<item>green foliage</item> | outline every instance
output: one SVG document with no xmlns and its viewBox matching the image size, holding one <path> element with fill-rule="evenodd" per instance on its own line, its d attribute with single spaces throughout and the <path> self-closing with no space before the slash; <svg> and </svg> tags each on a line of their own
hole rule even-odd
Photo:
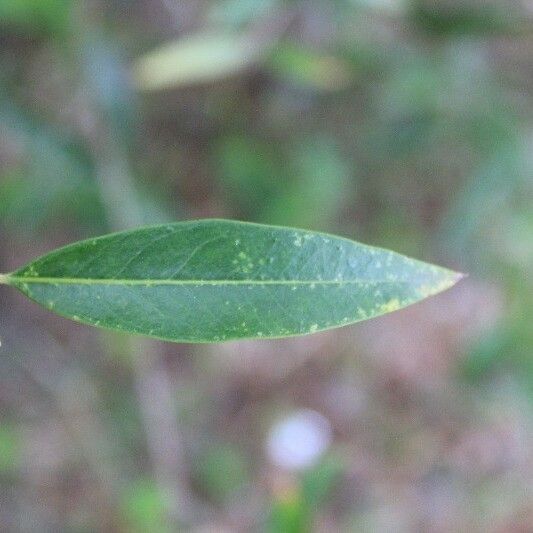
<svg viewBox="0 0 533 533">
<path fill-rule="evenodd" d="M 302 491 L 304 499 L 310 509 L 316 509 L 324 505 L 324 504 L 330 496 L 335 486 L 339 481 L 345 466 L 340 458 L 334 456 L 327 457 L 317 465 L 303 474 L 302 479 Z"/>
<path fill-rule="evenodd" d="M 247 218 L 253 216 L 259 219 L 263 218 L 262 211 L 265 198 L 277 198 L 281 193 L 285 180 L 280 180 L 278 176 L 283 175 L 284 165 L 282 160 L 273 148 L 267 143 L 259 139 L 247 136 L 237 135 L 225 136 L 220 140 L 213 153 L 213 162 L 217 169 L 222 188 L 232 205 Z"/>
<path fill-rule="evenodd" d="M 62 34 L 66 33 L 68 26 L 71 4 L 71 0 L 2 0 L 0 3 L 0 22 L 19 30 L 32 31 L 40 33 Z"/>
<path fill-rule="evenodd" d="M 317 510 L 323 508 L 332 494 L 334 488 L 341 478 L 344 467 L 343 461 L 333 455 L 327 458 L 309 470 L 303 473 L 299 480 L 294 480 L 292 484 L 276 493 L 269 513 L 265 529 L 269 533 L 283 533 L 287 532 L 302 533 L 313 530 L 312 524 L 317 515 Z"/>
<path fill-rule="evenodd" d="M 285 187 L 264 210 L 261 222 L 291 225 L 299 225 L 318 230 L 334 226 L 340 212 L 350 194 L 349 175 L 351 170 L 340 154 L 337 145 L 325 136 L 305 142 L 292 150 L 292 180 L 288 177 Z"/>
<path fill-rule="evenodd" d="M 21 446 L 19 433 L 14 425 L 4 423 L 0 423 L 0 474 L 13 472 L 19 462 Z"/>
<path fill-rule="evenodd" d="M 198 457 L 195 475 L 199 484 L 213 501 L 218 503 L 226 501 L 236 494 L 245 484 L 249 479 L 249 475 L 248 464 L 240 451 L 235 447 L 225 443 L 218 442 L 211 445 Z"/>
<path fill-rule="evenodd" d="M 125 520 L 128 525 L 128 531 L 136 533 L 140 533 L 148 531 L 156 531 L 160 533 L 170 533 L 170 530 L 165 523 L 166 504 L 162 495 L 155 484 L 151 480 L 141 479 L 136 483 L 132 483 L 126 492 L 123 496 L 122 509 Z"/>
<path fill-rule="evenodd" d="M 265 528 L 266 533 L 303 533 L 308 531 L 312 531 L 312 516 L 299 490 L 295 487 L 282 492 L 274 501 Z"/>
<path fill-rule="evenodd" d="M 341 154 L 338 145 L 330 138 L 324 135 L 291 146 L 281 157 L 274 148 L 262 140 L 240 136 L 229 136 L 223 138 L 215 151 L 214 158 L 223 188 L 232 205 L 246 218 L 263 223 L 305 227 L 318 230 L 334 227 L 344 203 L 350 192 L 350 175 L 353 171 Z M 270 202 L 265 202 L 264 198 L 269 198 Z"/>
<path fill-rule="evenodd" d="M 274 50 L 270 59 L 268 65 L 276 75 L 286 78 L 300 85 L 320 90 L 333 90 L 345 88 L 352 81 L 352 75 L 348 63 L 332 55 L 313 52 L 304 47 L 300 48 L 290 44 L 282 44 Z"/>
<path fill-rule="evenodd" d="M 148 227 L 79 242 L 41 257 L 6 277 L 4 281 L 20 290 L 29 297 L 61 315 L 87 324 L 181 342 L 212 342 L 244 338 L 271 338 L 307 334 L 360 321 L 394 311 L 449 288 L 459 280 L 461 275 L 442 268 L 417 261 L 398 254 L 329 235 L 294 229 L 212 219 Z"/>
<path fill-rule="evenodd" d="M 504 9 L 497 2 L 487 1 L 451 2 L 447 0 L 413 0 L 412 5 L 412 12 L 413 20 L 423 29 L 428 32 L 439 35 L 477 34 L 501 33 L 510 31 L 517 22 L 517 15 L 510 16 L 513 10 Z"/>
</svg>

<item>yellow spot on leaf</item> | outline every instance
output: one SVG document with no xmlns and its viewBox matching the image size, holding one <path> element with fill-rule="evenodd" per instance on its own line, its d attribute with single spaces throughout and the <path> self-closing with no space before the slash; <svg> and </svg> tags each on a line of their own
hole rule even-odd
<svg viewBox="0 0 533 533">
<path fill-rule="evenodd" d="M 398 310 L 401 306 L 401 305 L 400 301 L 396 298 L 395 298 L 380 306 L 380 312 L 385 313 L 393 312 L 394 311 Z"/>
<path fill-rule="evenodd" d="M 451 273 L 450 276 L 443 279 L 439 282 L 433 285 L 426 284 L 418 288 L 417 293 L 420 298 L 426 298 L 430 296 L 434 295 L 447 289 L 454 285 L 462 276 L 461 274 L 455 274 Z"/>
</svg>

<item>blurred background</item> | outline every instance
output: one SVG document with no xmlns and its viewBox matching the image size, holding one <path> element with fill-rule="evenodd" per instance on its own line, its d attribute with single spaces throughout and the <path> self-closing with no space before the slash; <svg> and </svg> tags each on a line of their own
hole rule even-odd
<svg viewBox="0 0 533 533">
<path fill-rule="evenodd" d="M 46 251 L 75 240 L 148 223 L 204 217 L 223 217 L 330 231 L 470 273 L 469 278 L 450 291 L 402 311 L 366 323 L 301 338 L 193 346 L 157 342 L 89 328 L 54 316 L 6 287 L 0 289 L 0 531 L 79 532 L 336 532 L 532 532 L 533 528 L 533 4 L 532 0 L 0 0 L 0 272 L 7 272 Z"/>
</svg>

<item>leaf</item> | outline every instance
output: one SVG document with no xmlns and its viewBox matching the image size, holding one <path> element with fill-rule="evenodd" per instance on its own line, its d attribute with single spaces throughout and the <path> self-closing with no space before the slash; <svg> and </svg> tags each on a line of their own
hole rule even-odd
<svg viewBox="0 0 533 533">
<path fill-rule="evenodd" d="M 450 287 L 460 279 L 461 275 L 442 268 L 417 261 L 389 251 L 364 245 L 339 237 L 296 229 L 232 221 L 211 219 L 147 227 L 78 242 L 47 254 L 0 280 L 17 288 L 30 298 L 61 315 L 87 324 L 175 341 L 190 342 L 210 342 L 246 338 L 268 338 L 307 334 L 367 319 L 399 309 Z"/>
<path fill-rule="evenodd" d="M 206 83 L 231 76 L 241 71 L 252 64 L 258 57 L 260 50 L 246 37 L 221 34 L 198 34 L 166 44 L 155 50 L 139 58 L 133 68 L 133 74 L 137 87 L 142 90 L 157 90 Z"/>
</svg>

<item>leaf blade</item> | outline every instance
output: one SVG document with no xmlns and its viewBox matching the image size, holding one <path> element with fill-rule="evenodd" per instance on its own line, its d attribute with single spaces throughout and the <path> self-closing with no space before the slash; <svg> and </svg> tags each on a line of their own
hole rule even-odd
<svg viewBox="0 0 533 533">
<path fill-rule="evenodd" d="M 399 309 L 452 286 L 461 277 L 457 273 L 385 250 L 357 243 L 344 238 L 309 231 L 223 220 L 212 219 L 148 227 L 78 242 L 45 255 L 10 275 L 8 282 L 39 303 L 61 315 L 92 325 L 174 341 L 191 342 L 214 342 L 244 338 L 275 338 L 311 333 L 352 323 Z"/>
</svg>

